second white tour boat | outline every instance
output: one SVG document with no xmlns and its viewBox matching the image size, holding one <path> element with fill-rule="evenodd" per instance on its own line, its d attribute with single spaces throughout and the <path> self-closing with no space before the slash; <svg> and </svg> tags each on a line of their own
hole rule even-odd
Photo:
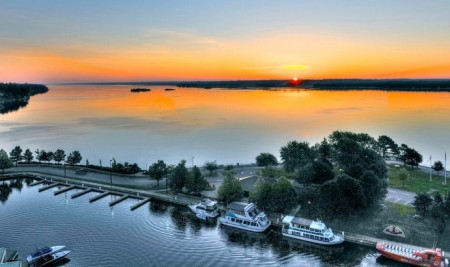
<svg viewBox="0 0 450 267">
<path fill-rule="evenodd" d="M 344 237 L 340 235 L 335 235 L 331 229 L 326 227 L 324 223 L 318 220 L 315 221 L 303 218 L 290 216 L 285 216 L 282 221 L 283 224 L 282 231 L 283 236 L 289 237 L 319 244 L 324 245 L 333 245 L 342 243 L 344 241 Z"/>
<path fill-rule="evenodd" d="M 233 202 L 228 205 L 227 210 L 224 216 L 220 218 L 220 223 L 224 225 L 233 227 L 254 232 L 264 232 L 272 224 L 264 212 L 259 210 L 256 205 L 252 203 Z"/>
</svg>

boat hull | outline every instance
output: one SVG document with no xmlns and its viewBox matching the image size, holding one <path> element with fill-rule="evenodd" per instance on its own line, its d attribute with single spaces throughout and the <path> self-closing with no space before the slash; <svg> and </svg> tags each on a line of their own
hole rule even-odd
<svg viewBox="0 0 450 267">
<path fill-rule="evenodd" d="M 269 228 L 271 224 L 269 220 L 268 224 L 264 227 L 258 227 L 246 226 L 242 224 L 230 222 L 225 219 L 223 217 L 219 219 L 220 223 L 223 225 L 240 229 L 253 232 L 264 232 Z"/>
<path fill-rule="evenodd" d="M 46 253 L 40 254 L 35 257 L 31 256 L 34 254 L 30 255 L 28 255 L 27 258 L 28 263 L 34 262 L 35 261 L 39 259 L 39 258 L 44 256 L 53 254 L 62 250 L 66 247 L 64 246 L 54 246 L 49 248 L 51 249 L 50 251 Z"/>
<path fill-rule="evenodd" d="M 300 235 L 295 235 L 287 233 L 282 233 L 283 236 L 286 237 L 304 241 L 322 245 L 333 246 L 331 245 L 336 245 L 340 244 L 344 242 L 344 238 L 338 235 L 335 235 L 335 239 L 327 242 L 314 239 L 307 238 Z"/>
<path fill-rule="evenodd" d="M 383 243 L 377 243 L 376 246 L 377 251 L 383 256 L 392 260 L 399 262 L 410 264 L 415 266 L 430 267 L 438 267 L 445 266 L 441 260 L 427 260 L 420 257 L 413 256 L 419 251 L 412 249 L 394 245 L 391 245 L 395 248 L 391 249 L 387 249 Z"/>
</svg>

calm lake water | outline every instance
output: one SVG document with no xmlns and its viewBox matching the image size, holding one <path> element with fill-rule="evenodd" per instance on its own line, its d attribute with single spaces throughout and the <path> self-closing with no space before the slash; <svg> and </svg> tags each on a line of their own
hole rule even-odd
<svg viewBox="0 0 450 267">
<path fill-rule="evenodd" d="M 71 261 L 65 261 L 59 266 L 281 266 L 403 266 L 384 258 L 372 248 L 347 244 L 332 248 L 313 245 L 281 237 L 275 230 L 262 234 L 250 233 L 224 227 L 219 224 L 206 225 L 200 222 L 191 215 L 187 208 L 160 203 L 149 203 L 134 211 L 130 211 L 130 206 L 138 200 L 127 200 L 111 208 L 107 204 L 112 200 L 109 196 L 91 204 L 88 199 L 97 193 L 91 193 L 75 199 L 69 197 L 78 190 L 74 190 L 57 196 L 52 195 L 57 188 L 38 193 L 38 186 L 28 187 L 25 180 L 11 185 L 12 181 L 5 182 L 12 188 L 12 192 L 6 199 L 3 195 L 0 202 L 0 245 L 19 252 L 22 260 L 37 247 L 48 245 L 65 245 L 71 252 L 68 257 Z"/>
<path fill-rule="evenodd" d="M 0 147 L 9 152 L 14 146 L 19 145 L 23 148 L 53 150 L 61 148 L 67 151 L 79 150 L 83 157 L 83 164 L 86 158 L 95 165 L 101 160 L 104 166 L 112 157 L 121 162 L 136 162 L 143 168 L 160 159 L 170 163 L 177 163 L 183 158 L 190 164 L 202 165 L 207 161 L 217 160 L 218 164 L 245 163 L 254 162 L 255 156 L 262 152 L 270 152 L 279 157 L 279 149 L 290 140 L 308 141 L 312 144 L 318 142 L 335 130 L 343 130 L 368 133 L 376 138 L 383 134 L 390 136 L 399 144 L 404 143 L 416 149 L 423 154 L 425 164 L 431 154 L 433 159 L 444 161 L 444 153 L 450 150 L 450 93 L 440 92 L 329 91 L 281 90 L 276 91 L 248 90 L 192 89 L 178 88 L 174 91 L 165 91 L 163 86 L 151 86 L 152 91 L 144 93 L 130 93 L 131 86 L 68 86 L 51 86 L 48 93 L 32 97 L 26 108 L 0 116 Z"/>
</svg>

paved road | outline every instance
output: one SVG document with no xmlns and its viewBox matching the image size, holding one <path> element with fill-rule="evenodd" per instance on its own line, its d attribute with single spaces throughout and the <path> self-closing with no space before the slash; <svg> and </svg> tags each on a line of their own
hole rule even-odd
<svg viewBox="0 0 450 267">
<path fill-rule="evenodd" d="M 388 187 L 388 192 L 385 199 L 387 201 L 406 205 L 410 205 L 414 200 L 415 195 L 416 197 L 416 193 L 397 189 L 389 188 Z"/>
<path fill-rule="evenodd" d="M 150 188 L 152 186 L 156 184 L 156 181 L 151 180 L 146 176 L 140 175 L 136 175 L 136 178 L 132 175 L 126 176 L 128 175 L 111 174 L 108 172 L 97 171 L 93 171 L 89 170 L 86 174 L 76 174 L 76 170 L 83 167 L 77 167 L 73 168 L 69 167 L 66 167 L 66 177 L 70 178 L 86 180 L 99 183 L 104 183 L 108 184 L 112 182 L 113 185 L 134 185 L 146 187 Z M 15 167 L 5 170 L 5 173 L 32 172 L 40 173 L 45 176 L 46 174 L 50 175 L 54 175 L 64 177 L 65 175 L 63 166 L 20 166 Z"/>
</svg>

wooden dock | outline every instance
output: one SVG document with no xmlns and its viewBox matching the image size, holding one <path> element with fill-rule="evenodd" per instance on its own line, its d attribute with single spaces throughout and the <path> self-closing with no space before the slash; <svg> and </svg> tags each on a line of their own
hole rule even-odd
<svg viewBox="0 0 450 267">
<path fill-rule="evenodd" d="M 115 200 L 110 202 L 109 205 L 111 207 L 121 202 L 127 198 L 131 196 L 127 194 L 126 194 Z"/>
<path fill-rule="evenodd" d="M 104 191 L 104 192 L 100 194 L 89 199 L 90 204 L 91 203 L 96 201 L 112 193 L 108 191 Z"/>
<path fill-rule="evenodd" d="M 30 186 L 35 186 L 41 184 L 45 182 L 45 180 L 40 180 L 36 181 L 30 184 Z"/>
<path fill-rule="evenodd" d="M 54 194 L 55 196 L 71 190 L 77 187 L 76 185 L 71 185 L 54 192 Z"/>
<path fill-rule="evenodd" d="M 92 191 L 93 191 L 93 188 L 88 188 L 84 190 L 76 193 L 72 195 L 71 194 L 71 199 L 73 199 L 79 197 Z"/>
<path fill-rule="evenodd" d="M 149 197 L 147 198 L 146 198 L 134 204 L 130 207 L 131 212 L 132 211 L 136 209 L 149 202 L 152 199 Z"/>
<path fill-rule="evenodd" d="M 42 192 L 49 189 L 57 186 L 61 184 L 59 182 L 55 182 L 55 183 L 50 184 L 46 186 L 42 187 L 37 190 L 40 192 Z"/>
</svg>

